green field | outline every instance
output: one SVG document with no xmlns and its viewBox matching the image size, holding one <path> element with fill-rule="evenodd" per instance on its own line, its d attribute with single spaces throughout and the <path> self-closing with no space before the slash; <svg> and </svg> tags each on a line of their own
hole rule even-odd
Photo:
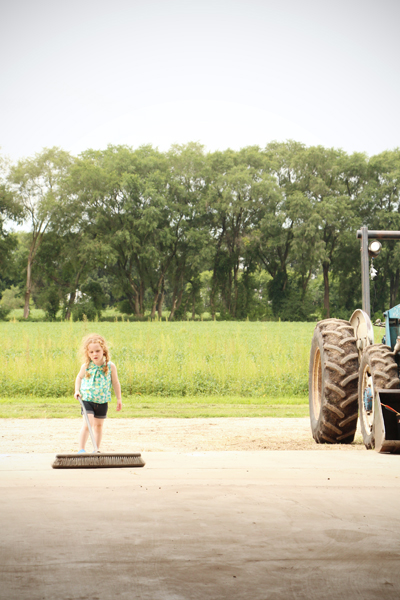
<svg viewBox="0 0 400 600">
<path fill-rule="evenodd" d="M 117 366 L 125 400 L 123 416 L 269 416 L 273 414 L 284 416 L 288 411 L 294 416 L 303 416 L 307 400 L 309 350 L 314 324 L 310 323 L 248 322 L 170 322 L 141 323 L 126 322 L 72 323 L 59 322 L 53 323 L 16 322 L 0 323 L 1 346 L 0 350 L 1 372 L 0 416 L 29 416 L 70 416 L 76 413 L 73 396 L 74 381 L 81 364 L 77 353 L 82 337 L 94 330 L 105 336 L 111 345 L 112 359 Z"/>
</svg>

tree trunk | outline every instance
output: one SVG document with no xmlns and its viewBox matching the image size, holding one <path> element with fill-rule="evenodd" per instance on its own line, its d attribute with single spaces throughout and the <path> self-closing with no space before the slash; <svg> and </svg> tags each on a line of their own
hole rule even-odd
<svg viewBox="0 0 400 600">
<path fill-rule="evenodd" d="M 215 302 L 216 284 L 215 285 L 214 282 L 212 284 L 210 296 L 210 306 L 212 318 L 214 321 L 215 317 L 216 310 L 215 307 Z"/>
<path fill-rule="evenodd" d="M 172 295 L 172 303 L 170 315 L 169 314 L 168 320 L 171 321 L 174 315 L 176 308 L 177 297 L 178 291 L 178 284 L 175 284 Z"/>
<path fill-rule="evenodd" d="M 175 312 L 180 308 L 182 301 L 183 291 L 183 287 L 180 288 L 177 298 L 174 300 L 169 318 L 169 321 L 173 320 Z"/>
<path fill-rule="evenodd" d="M 396 271 L 394 275 L 392 275 L 390 282 L 390 305 L 389 309 L 395 306 L 397 302 L 399 284 L 400 276 L 400 270 L 396 268 Z"/>
<path fill-rule="evenodd" d="M 65 317 L 66 320 L 70 320 L 71 316 L 71 310 L 76 298 L 76 291 L 78 287 L 81 274 L 82 274 L 83 269 L 86 264 L 86 261 L 81 267 L 76 276 L 74 286 L 73 292 L 70 295 L 70 296 Z"/>
<path fill-rule="evenodd" d="M 184 307 L 183 315 L 185 320 L 189 320 L 187 318 L 187 308 L 190 296 L 187 296 Z"/>
<path fill-rule="evenodd" d="M 172 321 L 174 317 L 175 311 L 176 310 L 177 298 L 175 293 L 174 291 L 172 305 L 170 314 L 168 318 L 169 321 Z"/>
<path fill-rule="evenodd" d="M 160 321 L 162 318 L 162 311 L 164 300 L 165 293 L 163 288 L 161 293 L 158 305 L 158 314 Z"/>
<path fill-rule="evenodd" d="M 161 290 L 163 282 L 164 275 L 161 275 L 158 281 L 157 288 L 157 289 L 154 295 L 152 308 L 151 313 L 152 320 L 155 316 L 156 311 L 157 307 L 157 303 Z"/>
<path fill-rule="evenodd" d="M 221 299 L 225 312 L 229 313 L 230 315 L 230 307 L 228 301 L 226 297 L 226 290 L 222 285 L 221 290 Z M 229 293 L 229 290 L 228 291 Z"/>
<path fill-rule="evenodd" d="M 323 269 L 324 291 L 324 306 L 325 318 L 330 318 L 330 313 L 329 290 L 329 263 L 325 262 L 323 264 Z"/>
<path fill-rule="evenodd" d="M 179 307 L 181 303 L 182 299 L 183 289 L 184 276 L 186 269 L 184 263 L 178 271 L 179 275 L 175 280 L 175 284 L 173 289 L 171 310 L 170 314 L 168 318 L 169 321 L 173 320 L 175 312 Z"/>
<path fill-rule="evenodd" d="M 24 317 L 26 320 L 29 316 L 29 311 L 30 313 L 29 305 L 32 283 L 32 266 L 36 252 L 40 245 L 43 234 L 36 234 L 34 233 L 29 253 L 27 266 L 27 270 L 26 289 L 25 294 Z"/>
<path fill-rule="evenodd" d="M 154 295 L 152 307 L 151 312 L 151 318 L 152 320 L 155 316 L 157 306 L 157 302 L 159 294 L 159 293 L 158 289 L 157 291 Z"/>
<path fill-rule="evenodd" d="M 178 284 L 176 284 L 173 291 L 172 300 L 172 305 L 170 314 L 168 318 L 169 321 L 172 321 L 174 317 L 175 312 L 177 308 L 178 297 Z M 182 289 L 179 294 L 182 295 Z"/>
<path fill-rule="evenodd" d="M 304 300 L 309 282 L 311 278 L 312 273 L 312 269 L 310 268 L 307 274 L 307 276 L 304 276 L 302 280 L 302 297 L 301 295 L 302 300 Z"/>
<path fill-rule="evenodd" d="M 213 320 L 215 320 L 215 296 L 217 289 L 218 284 L 217 279 L 217 274 L 220 252 L 223 240 L 225 236 L 226 220 L 225 217 L 222 222 L 222 230 L 218 240 L 215 254 L 214 259 L 213 274 L 211 287 L 210 300 L 210 307 Z"/>
<path fill-rule="evenodd" d="M 252 259 L 250 259 L 249 263 L 246 268 L 246 269 L 243 270 L 243 287 L 244 291 L 243 312 L 244 310 L 243 316 L 248 316 L 248 310 L 250 294 L 249 285 L 249 277 L 251 272 L 252 266 Z"/>
<path fill-rule="evenodd" d="M 136 316 L 139 317 L 143 316 L 141 311 L 140 300 L 140 289 L 138 289 L 130 274 L 128 274 L 127 278 L 129 282 L 129 286 L 133 293 L 132 296 L 128 293 L 128 300 L 131 307 L 134 311 Z"/>
<path fill-rule="evenodd" d="M 238 294 L 238 281 L 239 265 L 238 263 L 234 265 L 234 277 L 233 281 L 234 285 L 234 291 L 232 307 L 232 315 L 235 319 L 236 315 L 237 308 Z"/>
<path fill-rule="evenodd" d="M 139 296 L 136 290 L 135 292 L 134 290 L 133 294 L 127 294 L 128 298 L 127 298 L 132 312 L 134 313 L 136 317 L 140 317 L 142 316 L 140 311 Z"/>
<path fill-rule="evenodd" d="M 192 298 L 192 320 L 195 320 L 196 313 L 195 306 L 195 294 L 193 291 Z"/>
<path fill-rule="evenodd" d="M 226 302 L 227 308 L 229 314 L 232 314 L 232 272 L 231 268 L 229 268 L 229 272 L 228 281 L 229 285 Z"/>
<path fill-rule="evenodd" d="M 144 316 L 144 296 L 145 290 L 144 281 L 142 278 L 140 282 L 139 299 L 139 312 L 140 316 Z"/>
<path fill-rule="evenodd" d="M 31 288 L 32 284 L 31 275 L 32 266 L 36 253 L 39 248 L 41 243 L 48 224 L 45 225 L 41 232 L 41 224 L 35 232 L 34 230 L 31 244 L 28 258 L 27 271 L 27 280 L 25 296 L 24 317 L 26 320 L 29 316 L 29 303 L 31 292 Z"/>
<path fill-rule="evenodd" d="M 136 316 L 140 317 L 142 316 L 141 311 L 139 294 L 136 294 L 135 297 L 135 312 Z"/>
<path fill-rule="evenodd" d="M 70 295 L 66 312 L 65 317 L 66 320 L 70 320 L 71 316 L 71 309 L 75 301 L 76 295 L 76 287 L 74 290 Z"/>
<path fill-rule="evenodd" d="M 32 252 L 30 252 L 28 259 L 27 268 L 27 272 L 26 289 L 25 294 L 24 317 L 26 320 L 29 316 L 29 304 L 31 292 L 31 269 L 33 260 L 32 259 Z"/>
</svg>

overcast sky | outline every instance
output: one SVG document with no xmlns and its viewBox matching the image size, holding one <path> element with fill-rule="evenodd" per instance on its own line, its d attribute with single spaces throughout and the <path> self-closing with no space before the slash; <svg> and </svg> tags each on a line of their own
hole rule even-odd
<svg viewBox="0 0 400 600">
<path fill-rule="evenodd" d="M 172 144 L 198 140 L 210 150 L 241 147 L 256 144 L 262 147 L 272 140 L 295 139 L 308 145 L 317 144 L 344 149 L 348 152 L 364 151 L 371 155 L 400 146 L 400 0 L 14 0 L 13 0 L 0 0 L 0 151 L 14 159 L 31 155 L 45 147 L 59 146 L 76 154 L 88 148 L 104 148 L 109 144 L 125 144 L 135 147 L 149 142 L 164 151 Z"/>
</svg>

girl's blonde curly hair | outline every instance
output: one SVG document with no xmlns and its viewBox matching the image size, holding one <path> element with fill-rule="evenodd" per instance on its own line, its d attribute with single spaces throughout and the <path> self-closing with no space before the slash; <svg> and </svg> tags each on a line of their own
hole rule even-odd
<svg viewBox="0 0 400 600">
<path fill-rule="evenodd" d="M 106 340 L 102 336 L 98 334 L 93 333 L 88 335 L 83 338 L 80 350 L 80 354 L 84 363 L 86 367 L 86 377 L 88 378 L 91 376 L 87 370 L 89 366 L 91 360 L 88 353 L 88 348 L 90 344 L 94 343 L 98 343 L 101 347 L 103 351 L 105 359 L 105 362 L 102 368 L 105 375 L 107 375 L 109 370 L 108 363 L 111 358 L 110 352 Z"/>
</svg>

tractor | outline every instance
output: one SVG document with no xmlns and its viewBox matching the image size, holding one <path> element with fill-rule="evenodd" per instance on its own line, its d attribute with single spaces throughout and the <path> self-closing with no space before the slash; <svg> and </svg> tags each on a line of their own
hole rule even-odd
<svg viewBox="0 0 400 600">
<path fill-rule="evenodd" d="M 386 329 L 381 343 L 374 343 L 374 332 L 370 317 L 370 289 L 369 284 L 370 268 L 369 259 L 377 256 L 381 249 L 381 240 L 400 240 L 400 231 L 373 231 L 364 226 L 356 233 L 361 242 L 362 308 L 355 311 L 349 321 L 331 318 L 318 322 L 315 328 L 311 345 L 309 375 L 309 406 L 312 435 L 317 443 L 346 444 L 353 442 L 359 417 L 363 441 L 367 449 L 375 448 L 377 452 L 400 453 L 400 304 L 384 312 L 385 324 L 379 321 L 374 324 Z M 372 275 L 374 270 L 371 263 Z"/>
</svg>

